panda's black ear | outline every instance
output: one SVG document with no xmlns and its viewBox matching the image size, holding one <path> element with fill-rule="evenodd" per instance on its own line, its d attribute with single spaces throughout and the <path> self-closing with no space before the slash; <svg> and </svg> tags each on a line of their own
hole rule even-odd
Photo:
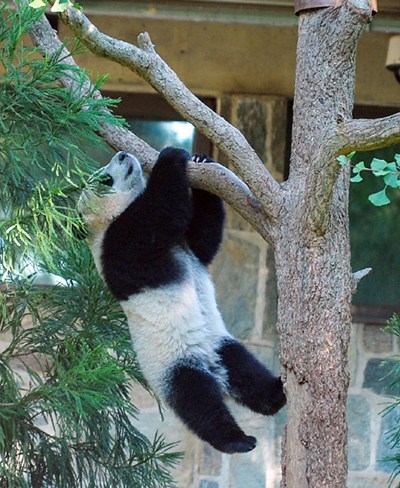
<svg viewBox="0 0 400 488">
<path fill-rule="evenodd" d="M 83 221 L 82 216 L 83 215 L 79 214 L 79 220 L 76 225 L 73 226 L 73 233 L 76 239 L 80 240 L 84 240 L 88 235 L 88 230 L 86 225 Z"/>
</svg>

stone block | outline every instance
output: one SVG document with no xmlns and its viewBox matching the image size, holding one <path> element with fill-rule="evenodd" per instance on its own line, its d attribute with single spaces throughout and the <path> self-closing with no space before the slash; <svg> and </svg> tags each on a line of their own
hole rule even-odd
<svg viewBox="0 0 400 488">
<path fill-rule="evenodd" d="M 138 430 L 144 434 L 149 440 L 153 439 L 156 433 L 162 433 L 167 443 L 174 443 L 178 444 L 171 450 L 174 452 L 183 452 L 183 457 L 172 470 L 172 475 L 178 487 L 183 488 L 192 486 L 193 480 L 195 473 L 194 461 L 197 449 L 200 442 L 182 423 L 169 409 L 165 409 L 164 414 L 164 420 L 162 420 L 158 411 L 141 411 L 138 415 L 136 419 L 132 419 L 132 422 Z"/>
<path fill-rule="evenodd" d="M 247 95 L 222 96 L 220 107 L 220 113 L 243 133 L 260 158 L 274 177 L 279 181 L 283 181 L 286 154 L 287 134 L 287 101 L 286 97 Z M 228 227 L 240 230 L 251 230 L 251 226 L 246 222 L 235 212 L 229 210 L 227 222 Z M 229 167 L 225 157 L 220 151 L 216 156 L 219 162 Z"/>
<path fill-rule="evenodd" d="M 368 400 L 364 397 L 360 395 L 350 395 L 348 399 L 347 410 L 348 415 L 349 431 L 348 435 L 349 445 L 348 449 L 349 455 L 349 469 L 356 471 L 362 471 L 368 467 L 370 463 L 371 437 L 371 419 L 370 406 Z"/>
<path fill-rule="evenodd" d="M 388 477 L 370 475 L 366 475 L 351 473 L 348 478 L 347 488 L 388 488 Z"/>
<path fill-rule="evenodd" d="M 230 467 L 230 479 L 229 488 L 265 488 L 266 482 L 265 461 L 263 458 L 262 442 L 258 433 L 252 434 L 257 436 L 258 443 L 256 449 L 250 453 L 234 455 L 232 457 Z"/>
<path fill-rule="evenodd" d="M 233 488 L 265 488 L 266 485 L 265 472 L 262 465 L 241 459 L 234 464 L 231 474 L 232 474 L 232 480 L 230 486 Z"/>
<path fill-rule="evenodd" d="M 283 97 L 260 96 L 244 95 L 235 95 L 231 97 L 231 119 L 234 125 L 243 133 L 258 155 L 275 178 L 282 181 L 285 163 L 286 142 L 287 100 Z"/>
<path fill-rule="evenodd" d="M 201 480 L 199 486 L 199 488 L 219 488 L 219 486 L 218 482 L 214 481 L 206 480 Z"/>
<path fill-rule="evenodd" d="M 370 325 L 366 324 L 364 327 L 364 335 L 363 339 L 364 347 L 365 351 L 374 353 L 378 353 L 393 352 L 393 337 L 391 333 L 385 332 L 381 326 L 374 325 Z"/>
<path fill-rule="evenodd" d="M 393 450 L 391 440 L 396 431 L 393 429 L 398 429 L 400 424 L 400 408 L 396 408 L 389 411 L 382 415 L 381 426 L 378 444 L 376 470 L 379 471 L 383 471 L 390 474 L 396 466 L 398 466 L 396 462 L 388 461 L 389 462 L 382 461 L 386 458 L 398 455 L 399 450 L 398 447 Z"/>
<path fill-rule="evenodd" d="M 256 244 L 232 235 L 228 234 L 224 241 L 223 246 L 214 263 L 212 270 L 217 292 L 218 300 L 222 314 L 227 325 L 232 334 L 239 339 L 251 338 L 255 323 L 255 309 L 257 301 L 258 279 L 259 247 Z"/>
<path fill-rule="evenodd" d="M 266 417 L 254 414 L 248 422 L 240 424 L 246 433 L 257 437 L 257 446 L 253 451 L 243 454 L 235 454 L 230 457 L 229 484 L 229 488 L 263 488 L 272 486 L 273 479 L 267 479 L 267 473 L 279 472 L 279 460 L 274 457 L 274 440 L 273 436 L 274 430 L 274 421 L 273 417 Z"/>
<path fill-rule="evenodd" d="M 218 476 L 221 472 L 222 462 L 222 453 L 218 451 L 208 444 L 206 443 L 202 443 L 201 455 L 199 465 L 199 474 L 206 475 Z"/>
<path fill-rule="evenodd" d="M 382 395 L 399 395 L 399 387 L 392 387 L 391 385 L 395 378 L 391 373 L 396 362 L 393 360 L 384 361 L 379 358 L 372 358 L 368 360 L 364 373 L 363 387 L 366 388 L 371 389 L 374 393 Z"/>
</svg>

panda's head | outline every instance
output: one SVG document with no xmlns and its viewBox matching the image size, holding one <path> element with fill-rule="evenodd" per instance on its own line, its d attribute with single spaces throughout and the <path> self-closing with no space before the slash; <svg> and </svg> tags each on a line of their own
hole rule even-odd
<svg viewBox="0 0 400 488">
<path fill-rule="evenodd" d="M 78 209 L 89 235 L 94 235 L 105 230 L 116 217 L 121 214 L 138 195 L 143 192 L 146 184 L 139 161 L 132 155 L 123 151 L 119 151 L 111 160 L 107 165 L 94 173 L 90 179 L 90 183 L 89 188 L 84 191 L 81 196 L 78 203 Z"/>
</svg>

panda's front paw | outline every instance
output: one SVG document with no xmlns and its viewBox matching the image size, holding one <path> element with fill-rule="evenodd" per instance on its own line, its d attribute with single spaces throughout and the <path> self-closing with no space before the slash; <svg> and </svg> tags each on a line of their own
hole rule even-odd
<svg viewBox="0 0 400 488">
<path fill-rule="evenodd" d="M 192 163 L 193 162 L 202 163 L 207 163 L 214 162 L 214 160 L 210 157 L 202 153 L 194 153 L 191 158 Z"/>
</svg>

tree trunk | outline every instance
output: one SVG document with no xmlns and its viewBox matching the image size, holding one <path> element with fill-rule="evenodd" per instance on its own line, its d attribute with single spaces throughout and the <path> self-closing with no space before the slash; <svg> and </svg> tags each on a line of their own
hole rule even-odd
<svg viewBox="0 0 400 488">
<path fill-rule="evenodd" d="M 341 150 L 337 134 L 341 122 L 351 119 L 355 78 L 355 55 L 357 44 L 365 23 L 371 15 L 367 0 L 343 0 L 341 7 L 308 11 L 300 16 L 293 133 L 290 176 L 283 188 L 288 192 L 281 218 L 281 228 L 275 247 L 279 299 L 278 308 L 278 331 L 280 339 L 281 357 L 288 401 L 288 422 L 283 451 L 283 471 L 282 488 L 345 488 L 347 471 L 347 442 L 346 403 L 349 378 L 347 370 L 347 353 L 350 336 L 351 277 L 348 220 L 348 169 L 340 168 L 336 160 Z"/>
<path fill-rule="evenodd" d="M 288 397 L 288 422 L 286 436 L 286 451 L 284 455 L 282 488 L 316 488 L 329 487 L 342 488 L 346 487 L 347 459 L 346 394 L 348 386 L 347 357 L 351 320 L 350 312 L 351 288 L 350 253 L 348 242 L 347 209 L 344 198 L 335 209 L 330 228 L 324 237 L 314 239 L 300 227 L 288 225 L 283 231 L 282 239 L 276 250 L 276 257 L 279 299 L 278 317 L 281 346 L 281 359 L 286 375 L 286 389 Z"/>
</svg>

